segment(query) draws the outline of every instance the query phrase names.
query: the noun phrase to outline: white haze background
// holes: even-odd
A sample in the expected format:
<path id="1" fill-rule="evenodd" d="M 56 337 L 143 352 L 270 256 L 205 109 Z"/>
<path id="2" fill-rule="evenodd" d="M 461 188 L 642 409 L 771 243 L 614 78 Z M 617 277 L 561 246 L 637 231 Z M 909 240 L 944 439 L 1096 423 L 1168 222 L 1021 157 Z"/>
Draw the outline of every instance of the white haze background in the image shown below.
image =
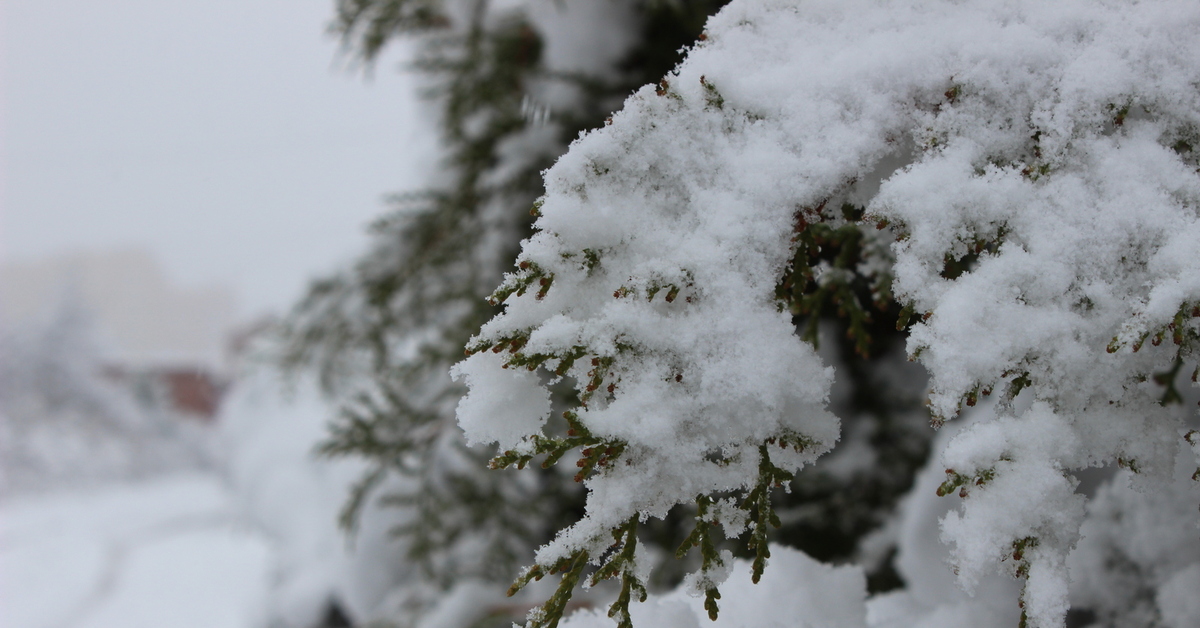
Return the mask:
<path id="1" fill-rule="evenodd" d="M 311 449 L 320 436 L 329 410 L 303 387 L 285 396 L 275 381 L 241 379 L 227 398 L 216 428 L 185 426 L 187 454 L 120 472 L 127 481 L 108 481 L 98 469 L 139 447 L 180 441 L 177 417 L 152 416 L 133 407 L 126 392 L 96 382 L 91 369 L 110 357 L 221 356 L 225 348 L 221 335 L 177 324 L 189 316 L 187 295 L 221 297 L 210 315 L 233 328 L 282 311 L 298 298 L 309 277 L 344 262 L 363 246 L 365 225 L 380 212 L 384 193 L 417 185 L 425 177 L 432 135 L 421 122 L 410 76 L 396 71 L 401 55 L 385 55 L 366 79 L 325 29 L 333 14 L 329 0 L 66 0 L 5 0 L 0 6 L 0 260 L 5 282 L 0 288 L 0 353 L 6 385 L 28 377 L 50 377 L 95 405 L 65 410 L 44 432 L 57 456 L 41 460 L 82 481 L 23 490 L 9 486 L 0 496 L 0 626 L 7 628 L 154 626 L 213 628 L 314 624 L 341 583 L 353 583 L 338 597 L 351 615 L 372 607 L 387 574 L 355 574 L 348 557 L 356 550 L 372 553 L 370 521 L 353 550 L 336 529 L 335 517 L 356 468 L 312 462 Z M 100 407 L 123 417 L 114 439 L 63 438 L 80 414 Z M 5 385 L 0 412 L 47 425 L 42 397 Z M 59 336 L 53 324 L 76 308 L 83 320 L 75 336 L 55 346 L 36 340 Z M 135 261 L 132 276 L 91 280 L 112 257 Z M 17 419 L 6 415 L 4 438 L 11 440 Z M 234 364 L 215 362 L 230 377 Z"/>

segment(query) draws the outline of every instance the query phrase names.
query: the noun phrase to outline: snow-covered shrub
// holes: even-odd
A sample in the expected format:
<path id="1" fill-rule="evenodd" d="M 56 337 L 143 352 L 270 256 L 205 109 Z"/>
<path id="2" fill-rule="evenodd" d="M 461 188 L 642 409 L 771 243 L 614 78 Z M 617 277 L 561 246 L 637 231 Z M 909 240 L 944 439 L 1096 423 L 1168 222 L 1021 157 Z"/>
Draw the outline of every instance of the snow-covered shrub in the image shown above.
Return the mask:
<path id="1" fill-rule="evenodd" d="M 368 60 L 396 36 L 417 39 L 416 64 L 429 82 L 431 103 L 438 108 L 444 158 L 422 194 L 398 195 L 394 208 L 377 223 L 369 248 L 352 266 L 317 282 L 286 322 L 284 364 L 316 368 L 339 409 L 323 452 L 367 460 L 370 469 L 347 503 L 345 522 L 377 499 L 398 510 L 407 523 L 397 528 L 397 544 L 421 570 L 398 584 L 393 599 L 406 598 L 405 608 L 429 607 L 421 625 L 438 625 L 439 608 L 463 609 L 461 595 L 494 608 L 496 626 L 525 615 L 525 603 L 543 594 L 534 590 L 498 605 L 465 590 L 476 577 L 502 596 L 516 567 L 582 507 L 583 487 L 572 480 L 575 470 L 554 467 L 530 474 L 487 471 L 488 446 L 465 447 L 455 423 L 455 406 L 466 389 L 446 375 L 470 337 L 498 308 L 485 302 L 527 234 L 531 205 L 544 189 L 540 175 L 581 131 L 600 127 L 631 91 L 668 73 L 724 0 L 339 0 L 337 26 L 349 44 Z M 904 362 L 903 334 L 895 328 L 900 309 L 887 291 L 888 242 L 870 227 L 817 225 L 801 234 L 795 254 L 800 272 L 777 286 L 805 340 L 821 340 L 821 359 L 840 370 L 829 403 L 845 427 L 837 451 L 791 482 L 788 495 L 776 488 L 773 503 L 782 526 L 773 539 L 823 560 L 849 560 L 861 553 L 860 541 L 886 522 L 928 453 L 927 412 L 923 406 L 924 369 Z M 686 513 L 641 527 L 638 540 L 655 570 L 651 589 L 675 585 L 699 559 L 674 560 L 675 549 L 694 527 Z M 864 561 L 872 592 L 899 586 L 889 560 L 891 544 L 875 544 Z M 829 267 L 818 287 L 807 270 L 818 262 Z M 608 592 L 598 588 L 572 603 L 600 602 Z M 423 613 L 406 611 L 391 618 L 404 625 Z M 556 416 L 549 429 L 560 436 L 568 427 Z"/>
<path id="2" fill-rule="evenodd" d="M 725 0 L 570 0 L 445 0 L 345 0 L 339 3 L 339 26 L 351 44 L 369 58 L 385 41 L 402 34 L 420 42 L 415 62 L 426 74 L 444 145 L 443 161 L 424 194 L 399 195 L 395 207 L 376 224 L 370 247 L 353 266 L 317 282 L 286 323 L 287 365 L 315 366 L 339 410 L 323 452 L 366 459 L 371 467 L 345 510 L 349 516 L 377 499 L 404 512 L 408 522 L 397 529 L 397 543 L 422 570 L 398 588 L 421 594 L 480 576 L 503 595 L 515 568 L 582 507 L 583 487 L 571 480 L 575 472 L 553 468 L 529 475 L 487 471 L 488 447 L 465 448 L 453 414 L 464 389 L 446 374 L 473 333 L 498 310 L 484 301 L 511 263 L 532 219 L 528 208 L 544 190 L 540 175 L 582 130 L 600 127 L 633 89 L 658 79 L 678 62 L 680 47 L 694 42 L 706 20 Z M 894 328 L 899 307 L 888 301 L 871 323 L 870 361 L 861 347 L 865 334 L 843 343 L 830 298 L 805 293 L 804 282 L 797 281 L 795 311 L 811 337 L 833 334 L 821 347 L 829 361 L 846 367 L 832 396 L 847 428 L 840 454 L 793 483 L 794 492 L 776 505 L 784 527 L 775 538 L 826 560 L 853 557 L 859 540 L 885 520 L 924 459 L 928 438 L 920 396 L 904 379 L 923 385 L 921 368 L 892 369 L 903 360 L 902 338 Z M 684 516 L 642 527 L 641 541 L 655 563 L 670 566 L 654 572 L 657 586 L 674 585 L 688 569 L 670 556 L 692 527 Z M 854 271 L 870 247 L 855 226 L 832 235 L 842 246 L 827 246 L 818 254 L 852 279 L 839 287 L 867 295 L 872 287 Z M 513 618 L 525 615 L 519 599 L 504 601 Z M 870 575 L 886 574 L 886 547 Z"/>
<path id="3" fill-rule="evenodd" d="M 839 420 L 824 408 L 835 373 L 793 332 L 788 281 L 836 285 L 838 271 L 795 254 L 812 232 L 876 224 L 874 255 L 860 267 L 881 296 L 905 303 L 909 355 L 929 369 L 929 406 L 938 425 L 995 391 L 997 413 L 960 433 L 943 452 L 947 476 L 938 493 L 970 497 L 942 523 L 961 586 L 969 590 L 995 568 L 1024 579 L 1022 620 L 1037 626 L 1061 625 L 1068 607 L 1067 559 L 1088 512 L 1072 471 L 1115 463 L 1130 470 L 1144 491 L 1170 483 L 1191 411 L 1179 409 L 1179 379 L 1195 373 L 1200 327 L 1200 7 L 1191 2 L 916 2 L 748 0 L 733 2 L 709 22 L 705 37 L 670 76 L 635 93 L 607 127 L 581 137 L 546 175 L 546 194 L 535 206 L 536 230 L 493 299 L 506 309 L 483 327 L 454 373 L 471 388 L 457 412 L 470 441 L 501 445 L 495 466 L 523 465 L 539 455 L 576 461 L 589 492 L 585 516 L 544 547 L 517 585 L 562 570 L 559 592 L 530 615 L 532 625 L 554 625 L 589 563 L 600 566 L 585 582 L 619 577 L 623 587 L 611 614 L 627 625 L 629 600 L 645 594 L 646 569 L 636 550 L 638 523 L 696 501 L 694 544 L 701 546 L 704 566 L 688 580 L 715 616 L 718 586 L 730 570 L 731 556 L 717 552 L 709 530 L 719 523 L 728 537 L 750 528 L 756 579 L 767 557 L 766 530 L 774 522 L 769 491 L 835 445 Z M 565 378 L 576 389 L 565 438 L 542 433 L 553 406 L 550 390 Z"/>

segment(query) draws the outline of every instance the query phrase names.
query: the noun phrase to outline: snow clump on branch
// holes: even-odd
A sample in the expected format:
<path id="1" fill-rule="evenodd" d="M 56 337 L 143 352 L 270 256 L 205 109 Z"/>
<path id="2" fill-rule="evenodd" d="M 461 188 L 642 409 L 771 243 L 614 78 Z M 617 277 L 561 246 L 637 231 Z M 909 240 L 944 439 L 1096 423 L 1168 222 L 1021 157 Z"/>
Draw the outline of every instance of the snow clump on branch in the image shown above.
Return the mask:
<path id="1" fill-rule="evenodd" d="M 537 229 L 494 298 L 507 309 L 485 325 L 454 372 L 472 387 L 458 414 L 469 439 L 509 446 L 498 467 L 583 447 L 580 476 L 590 490 L 585 517 L 540 551 L 526 579 L 561 569 L 577 579 L 586 562 L 605 562 L 635 593 L 642 584 L 631 547 L 636 520 L 664 516 L 676 505 L 736 492 L 750 518 L 706 515 L 737 535 L 739 522 L 762 536 L 771 517 L 768 490 L 835 445 L 839 420 L 824 409 L 833 374 L 798 337 L 775 289 L 791 263 L 798 234 L 815 222 L 851 222 L 826 208 L 858 205 L 895 243 L 883 270 L 912 320 L 909 353 L 931 372 L 930 408 L 937 424 L 997 390 L 997 413 L 955 437 L 944 454 L 949 476 L 939 492 L 972 497 L 943 523 L 962 586 L 969 588 L 998 564 L 1027 582 L 1022 604 L 1032 626 L 1060 626 L 1068 606 L 1066 561 L 1086 512 L 1070 471 L 1117 461 L 1149 483 L 1169 480 L 1187 420 L 1167 404 L 1178 399 L 1176 376 L 1192 371 L 1200 341 L 1200 8 L 1195 2 L 916 2 L 736 0 L 710 21 L 705 37 L 672 75 L 635 93 L 607 127 L 581 137 L 546 175 L 546 194 L 535 209 Z M 563 439 L 544 436 L 546 386 L 565 376 L 575 381 L 579 404 L 566 415 L 571 429 Z M 540 381 L 513 372 L 512 385 L 529 399 L 490 396 L 498 368 L 546 372 Z M 612 557 L 612 534 L 630 551 L 625 563 Z M 705 561 L 705 571 L 728 572 L 720 557 Z"/>

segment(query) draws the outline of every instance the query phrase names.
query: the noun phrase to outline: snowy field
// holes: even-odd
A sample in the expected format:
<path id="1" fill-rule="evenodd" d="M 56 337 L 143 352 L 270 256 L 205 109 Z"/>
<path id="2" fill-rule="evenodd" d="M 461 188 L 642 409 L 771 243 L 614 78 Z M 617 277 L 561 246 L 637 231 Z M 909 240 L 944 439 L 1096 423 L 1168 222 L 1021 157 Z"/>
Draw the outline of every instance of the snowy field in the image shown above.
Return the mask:
<path id="1" fill-rule="evenodd" d="M 214 422 L 153 439 L 162 424 L 121 401 L 118 393 L 85 376 L 89 369 L 44 369 L 64 376 L 58 388 L 30 384 L 23 392 L 9 385 L 0 396 L 0 427 L 11 446 L 3 460 L 0 497 L 0 628 L 243 628 L 269 626 L 304 628 L 320 625 L 335 602 L 341 612 L 358 617 L 373 611 L 395 579 L 388 571 L 398 562 L 385 545 L 388 523 L 367 519 L 359 537 L 351 544 L 337 527 L 337 512 L 362 467 L 353 462 L 316 459 L 312 450 L 322 436 L 328 410 L 311 387 L 300 385 L 287 392 L 274 377 L 247 375 L 238 380 Z M 32 447 L 31 435 L 59 441 L 73 434 L 92 442 L 91 462 L 69 465 L 60 458 L 79 454 Z M 174 463 L 132 464 L 116 455 L 135 456 L 148 447 L 174 452 Z M 46 355 L 43 362 L 64 367 L 82 354 Z M 118 424 L 90 424 L 118 410 L 131 412 Z M 101 413 L 73 412 L 84 398 L 95 398 Z M 65 472 L 38 480 L 35 470 L 79 469 L 73 481 Z M 47 413 L 48 391 L 58 391 L 68 400 Z M 9 367 L 6 382 L 25 381 Z M 194 449 L 213 455 L 183 455 Z M 361 555 L 382 561 L 360 561 Z"/>
<path id="2" fill-rule="evenodd" d="M 269 586 L 272 551 L 267 539 L 240 519 L 230 492 L 215 475 L 197 472 L 128 484 L 117 484 L 84 492 L 62 491 L 52 495 L 15 497 L 0 504 L 0 626 L 7 628 L 127 628 L 169 626 L 173 628 L 241 628 L 262 625 Z"/>

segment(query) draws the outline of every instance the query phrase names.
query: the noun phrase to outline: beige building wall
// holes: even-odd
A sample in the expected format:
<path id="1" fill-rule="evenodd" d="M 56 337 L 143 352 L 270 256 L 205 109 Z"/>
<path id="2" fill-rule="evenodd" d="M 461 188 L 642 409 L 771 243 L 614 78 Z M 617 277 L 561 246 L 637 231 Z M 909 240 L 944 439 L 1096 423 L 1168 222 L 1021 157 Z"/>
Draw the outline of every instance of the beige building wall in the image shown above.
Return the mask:
<path id="1" fill-rule="evenodd" d="M 156 260 L 147 250 L 131 247 L 117 250 L 81 252 L 28 262 L 11 262 L 0 265 L 0 327 L 11 330 L 50 316 L 68 300 L 74 300 L 92 317 L 104 357 L 114 362 L 136 367 L 165 366 L 186 366 L 201 367 L 218 372 L 224 370 L 226 338 L 236 321 L 236 299 L 232 290 L 222 286 L 181 287 L 171 284 Z"/>

